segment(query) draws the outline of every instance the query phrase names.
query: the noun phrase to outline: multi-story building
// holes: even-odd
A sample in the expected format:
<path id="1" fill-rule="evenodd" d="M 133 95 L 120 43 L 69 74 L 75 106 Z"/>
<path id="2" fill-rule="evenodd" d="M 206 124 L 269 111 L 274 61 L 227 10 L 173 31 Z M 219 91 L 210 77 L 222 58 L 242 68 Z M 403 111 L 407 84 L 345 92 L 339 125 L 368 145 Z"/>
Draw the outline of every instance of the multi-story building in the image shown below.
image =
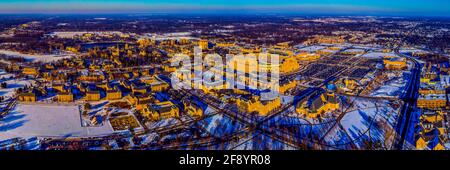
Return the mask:
<path id="1" fill-rule="evenodd" d="M 183 100 L 184 108 L 185 112 L 190 116 L 192 117 L 196 117 L 198 118 L 203 116 L 208 106 L 208 105 L 203 102 L 197 98 L 195 97 L 191 97 L 189 98 L 185 98 L 187 99 Z"/>
<path id="2" fill-rule="evenodd" d="M 106 90 L 106 99 L 109 100 L 117 100 L 122 98 L 122 93 L 116 85 L 114 88 L 110 88 Z"/>
<path id="3" fill-rule="evenodd" d="M 19 94 L 18 99 L 19 101 L 26 102 L 35 102 L 37 101 L 37 97 L 35 93 L 31 92 L 27 92 Z"/>
<path id="4" fill-rule="evenodd" d="M 57 101 L 60 102 L 73 102 L 74 100 L 74 94 L 69 90 L 65 91 L 58 92 L 57 97 Z"/>
<path id="5" fill-rule="evenodd" d="M 85 100 L 90 101 L 97 101 L 101 100 L 100 91 L 94 90 L 88 90 L 86 93 Z"/>
<path id="6" fill-rule="evenodd" d="M 333 111 L 339 109 L 339 102 L 338 98 L 335 94 L 330 92 L 326 93 L 321 92 L 319 93 L 315 93 L 299 102 L 296 107 L 296 111 L 298 114 L 303 115 L 309 118 L 316 118 L 323 115 L 325 113 Z"/>
<path id="7" fill-rule="evenodd" d="M 407 63 L 405 58 L 396 57 L 386 56 L 385 55 L 383 62 L 386 69 L 393 70 L 402 70 L 407 68 Z"/>
<path id="8" fill-rule="evenodd" d="M 23 68 L 23 69 L 22 73 L 26 75 L 30 75 L 37 76 L 39 73 L 38 69 L 34 67 L 27 67 Z"/>
<path id="9" fill-rule="evenodd" d="M 176 105 L 169 101 L 164 101 L 166 102 L 161 102 L 154 104 L 147 105 L 147 106 L 143 108 L 142 112 L 143 116 L 144 116 L 152 120 L 158 120 L 172 118 L 176 118 L 180 116 L 179 113 L 179 109 Z"/>
<path id="10" fill-rule="evenodd" d="M 205 39 L 201 39 L 201 41 L 200 39 L 198 43 L 200 48 L 200 49 L 205 50 L 205 49 L 209 49 L 209 41 Z"/>
<path id="11" fill-rule="evenodd" d="M 295 80 L 284 79 L 280 81 L 279 92 L 283 94 L 284 94 L 288 91 L 295 88 L 297 85 L 297 81 Z"/>
<path id="12" fill-rule="evenodd" d="M 447 105 L 447 99 L 446 94 L 427 94 L 423 95 L 420 95 L 417 101 L 417 106 L 420 108 L 434 109 L 445 108 Z"/>
<path id="13" fill-rule="evenodd" d="M 257 95 L 253 95 L 249 94 L 250 95 L 244 95 L 236 100 L 236 103 L 240 111 L 248 113 L 257 113 L 262 116 L 265 116 L 276 109 L 280 107 L 281 107 L 280 97 L 279 96 L 274 98 L 270 100 L 261 100 L 261 97 Z"/>

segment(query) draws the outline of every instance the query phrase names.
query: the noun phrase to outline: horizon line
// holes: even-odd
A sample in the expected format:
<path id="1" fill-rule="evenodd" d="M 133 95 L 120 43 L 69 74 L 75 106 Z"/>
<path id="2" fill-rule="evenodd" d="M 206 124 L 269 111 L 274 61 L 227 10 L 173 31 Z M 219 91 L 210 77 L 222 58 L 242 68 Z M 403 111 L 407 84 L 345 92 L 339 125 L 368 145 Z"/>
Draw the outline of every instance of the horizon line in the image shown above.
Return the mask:
<path id="1" fill-rule="evenodd" d="M 82 12 L 75 12 L 77 11 L 69 12 L 65 11 L 61 12 L 4 12 L 0 11 L 0 15 L 72 15 L 76 16 L 77 15 L 220 15 L 224 16 L 239 15 L 245 16 L 258 15 L 277 15 L 300 16 L 306 16 L 325 17 L 329 16 L 340 17 L 383 17 L 394 18 L 398 17 L 417 18 L 450 18 L 450 15 L 431 15 L 409 14 L 405 13 L 401 14 L 382 14 L 372 13 L 368 14 L 356 13 L 326 13 L 316 12 L 312 13 L 306 12 L 289 12 L 267 11 L 261 11 L 257 12 L 253 11 L 249 12 L 235 11 L 237 12 L 223 11 L 210 11 L 206 12 L 202 11 L 180 12 L 181 11 L 159 12 L 155 11 L 143 12 L 130 12 L 126 11 L 114 12 L 109 11 L 95 12 L 84 11 Z"/>
<path id="2" fill-rule="evenodd" d="M 365 15 L 388 16 L 420 16 L 443 17 L 450 17 L 450 13 L 446 11 L 435 10 L 431 11 L 427 10 L 410 10 L 382 7 L 384 8 L 370 6 L 354 5 L 316 5 L 312 4 L 292 5 L 278 5 L 274 6 L 258 5 L 246 5 L 237 7 L 233 7 L 221 5 L 199 6 L 197 5 L 153 5 L 149 6 L 145 5 L 141 6 L 137 6 L 128 4 L 123 4 L 118 6 L 114 5 L 113 6 L 93 7 L 86 6 L 82 7 L 56 6 L 48 6 L 44 7 L 40 6 L 22 6 L 14 8 L 8 8 L 8 6 L 0 6 L 0 14 L 122 14 L 145 13 L 184 13 L 188 14 L 193 13 L 222 13 L 226 14 L 233 13 L 259 13 L 297 14 L 316 15 Z"/>

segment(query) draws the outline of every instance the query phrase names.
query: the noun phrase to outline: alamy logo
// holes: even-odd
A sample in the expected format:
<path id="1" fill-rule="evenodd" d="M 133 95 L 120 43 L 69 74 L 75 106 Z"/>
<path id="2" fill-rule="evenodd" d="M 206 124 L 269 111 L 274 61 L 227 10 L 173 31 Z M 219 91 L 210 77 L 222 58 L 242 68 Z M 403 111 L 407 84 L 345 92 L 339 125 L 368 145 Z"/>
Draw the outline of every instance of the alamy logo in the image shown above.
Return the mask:
<path id="1" fill-rule="evenodd" d="M 252 54 L 241 54 L 235 55 L 231 54 L 227 54 L 225 58 L 216 53 L 203 55 L 201 48 L 194 47 L 194 53 L 193 57 L 185 54 L 178 54 L 173 57 L 171 61 L 171 66 L 179 68 L 171 74 L 171 81 L 173 88 L 177 90 L 184 89 L 222 90 L 223 89 L 240 90 L 244 89 L 253 91 L 259 94 L 263 100 L 272 98 L 276 95 L 278 95 L 280 74 L 279 67 L 279 55 L 266 53 Z"/>

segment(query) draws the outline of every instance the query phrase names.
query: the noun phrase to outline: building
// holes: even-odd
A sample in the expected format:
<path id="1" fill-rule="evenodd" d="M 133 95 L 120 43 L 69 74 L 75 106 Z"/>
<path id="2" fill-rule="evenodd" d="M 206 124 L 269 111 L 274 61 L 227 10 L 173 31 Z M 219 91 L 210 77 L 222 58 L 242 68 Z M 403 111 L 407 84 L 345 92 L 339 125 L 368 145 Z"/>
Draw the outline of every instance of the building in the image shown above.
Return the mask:
<path id="1" fill-rule="evenodd" d="M 419 89 L 419 93 L 420 95 L 424 95 L 439 94 L 443 94 L 447 93 L 445 91 L 445 89 Z"/>
<path id="2" fill-rule="evenodd" d="M 310 53 L 302 52 L 304 53 L 300 53 L 295 56 L 296 59 L 300 61 L 316 61 L 321 58 L 320 54 L 314 53 Z"/>
<path id="3" fill-rule="evenodd" d="M 180 116 L 179 113 L 179 108 L 174 104 L 170 101 L 164 101 L 166 102 L 162 102 L 154 104 L 147 105 L 147 107 L 144 107 L 142 111 L 143 116 L 144 116 L 150 119 L 151 120 L 158 120 L 172 118 L 176 118 Z"/>
<path id="4" fill-rule="evenodd" d="M 340 81 L 335 82 L 338 88 L 338 92 L 341 93 L 345 93 L 351 95 L 355 94 L 358 90 L 361 90 L 361 87 L 359 81 L 356 80 L 351 78 L 342 78 L 338 80 Z"/>
<path id="5" fill-rule="evenodd" d="M 177 67 L 168 65 L 164 65 L 163 68 L 164 71 L 167 72 L 171 73 L 177 71 Z"/>
<path id="6" fill-rule="evenodd" d="M 446 94 L 428 94 L 426 95 L 420 95 L 417 101 L 417 107 L 422 108 L 431 109 L 435 109 L 444 108 L 448 105 L 447 104 Z"/>
<path id="7" fill-rule="evenodd" d="M 106 99 L 109 100 L 117 100 L 122 98 L 122 92 L 116 87 L 108 89 L 106 91 Z"/>
<path id="8" fill-rule="evenodd" d="M 149 103 L 150 103 L 154 102 L 154 97 L 148 94 L 138 94 L 132 93 L 124 97 L 124 99 L 131 105 L 134 106 L 137 110 L 141 110 Z"/>
<path id="9" fill-rule="evenodd" d="M 83 75 L 80 75 L 78 78 L 79 81 L 97 82 L 103 81 L 105 78 L 105 77 L 102 73 L 98 72 L 94 72 L 96 73 L 91 73 Z"/>
<path id="10" fill-rule="evenodd" d="M 421 116 L 420 119 L 422 121 L 426 121 L 432 123 L 438 123 L 443 121 L 444 120 L 445 112 L 441 111 L 435 111 L 425 110 Z M 444 129 L 440 130 L 443 131 L 443 130 Z"/>
<path id="11" fill-rule="evenodd" d="M 443 150 L 445 149 L 444 145 L 446 138 L 446 131 L 445 124 L 442 118 L 444 112 L 426 111 L 421 115 L 420 119 L 420 123 L 418 126 L 418 132 L 415 137 L 416 141 L 416 148 L 420 150 L 426 149 L 439 150 Z"/>
<path id="12" fill-rule="evenodd" d="M 100 92 L 101 91 L 93 90 L 88 90 L 86 93 L 85 100 L 90 101 L 99 101 L 101 99 Z"/>
<path id="13" fill-rule="evenodd" d="M 439 150 L 444 150 L 445 148 L 443 144 L 443 139 L 441 138 L 437 129 L 433 129 L 428 132 L 421 132 L 416 138 L 416 149 L 422 150 L 426 149 Z"/>
<path id="14" fill-rule="evenodd" d="M 279 92 L 282 94 L 284 94 L 290 90 L 294 89 L 297 85 L 297 81 L 295 80 L 284 79 L 280 81 Z"/>
<path id="15" fill-rule="evenodd" d="M 202 39 L 198 42 L 200 49 L 205 50 L 205 49 L 209 49 L 209 44 L 208 40 L 204 39 Z"/>
<path id="16" fill-rule="evenodd" d="M 308 42 L 313 43 L 330 44 L 340 44 L 345 43 L 345 40 L 343 36 L 329 36 L 317 35 L 319 36 L 315 36 L 313 39 L 309 40 L 308 41 Z"/>
<path id="17" fill-rule="evenodd" d="M 330 92 L 326 93 L 322 92 L 318 92 L 320 93 L 315 93 L 299 102 L 296 107 L 296 112 L 301 115 L 303 115 L 309 118 L 317 118 L 321 116 L 325 113 L 333 111 L 339 109 L 339 100 L 337 96 L 334 93 Z"/>
<path id="18" fill-rule="evenodd" d="M 24 102 L 35 102 L 37 101 L 37 97 L 35 93 L 31 92 L 27 92 L 19 94 L 18 99 L 19 101 Z"/>
<path id="19" fill-rule="evenodd" d="M 30 75 L 37 76 L 39 73 L 38 69 L 33 67 L 25 67 L 24 69 L 23 67 L 22 73 L 26 75 Z"/>
<path id="20" fill-rule="evenodd" d="M 247 94 L 249 95 L 244 95 L 240 97 L 236 100 L 237 108 L 238 106 L 239 111 L 249 113 L 256 113 L 262 116 L 265 116 L 276 109 L 277 109 L 281 106 L 280 97 L 278 96 L 275 98 L 271 100 L 261 100 L 261 97 L 257 95 Z"/>
<path id="21" fill-rule="evenodd" d="M 386 56 L 385 56 L 383 60 L 384 65 L 386 69 L 393 70 L 403 70 L 407 68 L 407 63 L 405 58 L 396 57 Z"/>
<path id="22" fill-rule="evenodd" d="M 206 111 L 208 105 L 203 102 L 197 98 L 195 97 L 191 97 L 191 98 L 183 100 L 184 108 L 185 111 L 189 116 L 198 118 L 203 116 L 205 111 Z"/>
<path id="23" fill-rule="evenodd" d="M 131 89 L 133 93 L 138 93 L 143 94 L 147 93 L 147 87 L 143 85 L 139 85 L 139 86 L 135 84 L 132 84 L 131 87 Z"/>
<path id="24" fill-rule="evenodd" d="M 167 90 L 170 86 L 169 84 L 163 81 L 157 77 L 149 77 L 141 79 L 142 82 L 150 86 L 150 91 L 153 92 L 159 92 Z"/>
<path id="25" fill-rule="evenodd" d="M 249 47 L 244 47 L 240 49 L 241 53 L 246 54 L 253 54 L 251 53 L 255 54 L 258 54 L 262 52 L 262 49 L 260 47 L 256 46 L 252 47 L 248 46 Z"/>
<path id="26" fill-rule="evenodd" d="M 74 94 L 70 91 L 61 91 L 63 92 L 59 92 L 57 95 L 57 101 L 60 102 L 73 102 L 74 100 Z"/>
<path id="27" fill-rule="evenodd" d="M 215 43 L 215 46 L 218 47 L 232 47 L 236 45 L 235 43 L 225 42 L 219 42 Z"/>
<path id="28" fill-rule="evenodd" d="M 290 73 L 298 71 L 300 68 L 300 66 L 296 59 L 294 57 L 290 57 L 288 58 L 282 59 L 280 67 L 280 73 L 282 74 L 286 73 Z"/>

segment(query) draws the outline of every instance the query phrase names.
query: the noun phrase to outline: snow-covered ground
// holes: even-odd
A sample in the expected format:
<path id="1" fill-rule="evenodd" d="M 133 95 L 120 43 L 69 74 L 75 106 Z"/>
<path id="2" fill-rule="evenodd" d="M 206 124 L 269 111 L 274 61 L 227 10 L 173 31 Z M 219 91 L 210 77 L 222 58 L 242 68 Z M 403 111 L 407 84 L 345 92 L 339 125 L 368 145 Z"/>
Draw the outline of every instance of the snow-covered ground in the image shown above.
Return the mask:
<path id="1" fill-rule="evenodd" d="M 370 52 L 368 53 L 367 53 L 361 56 L 361 57 L 372 58 L 377 58 L 381 59 L 386 56 L 399 57 L 398 55 L 393 52 L 388 53 L 378 52 Z"/>
<path id="2" fill-rule="evenodd" d="M 97 127 L 82 127 L 80 116 L 79 107 L 75 105 L 76 106 L 38 105 L 32 105 L 18 104 L 15 109 L 10 112 L 7 116 L 0 121 L 0 141 L 18 137 L 27 139 L 34 137 L 85 137 L 106 135 L 110 134 L 114 131 L 109 124 L 105 126 Z"/>
<path id="3" fill-rule="evenodd" d="M 40 143 L 38 139 L 39 138 L 32 138 L 26 139 L 28 140 L 13 138 L 15 139 L 11 139 L 0 141 L 0 150 L 14 149 L 15 150 L 36 150 L 40 149 Z"/>
<path id="4" fill-rule="evenodd" d="M 167 118 L 169 119 L 164 119 L 151 123 L 147 123 L 150 125 L 147 125 L 149 128 L 150 129 L 162 128 L 167 127 L 181 123 L 180 121 L 174 118 Z"/>
<path id="5" fill-rule="evenodd" d="M 398 74 L 390 73 L 388 74 L 389 80 L 385 82 L 386 83 L 382 86 L 373 91 L 370 95 L 376 97 L 397 97 L 401 94 L 407 83 L 408 78 L 410 75 L 410 73 L 408 72 L 403 72 L 399 77 Z"/>
<path id="6" fill-rule="evenodd" d="M 54 36 L 55 36 L 59 38 L 74 38 L 76 36 L 81 36 L 85 34 L 95 34 L 100 36 L 111 35 L 118 35 L 122 36 L 126 34 L 123 33 L 118 31 L 100 31 L 96 32 L 90 31 L 73 31 L 71 32 L 54 32 L 49 35 Z"/>
<path id="7" fill-rule="evenodd" d="M 353 53 L 363 53 L 366 51 L 364 49 L 356 48 L 352 48 L 345 50 L 342 52 Z"/>
<path id="8" fill-rule="evenodd" d="M 415 53 L 427 53 L 429 52 L 420 49 L 414 48 L 403 48 L 398 51 L 401 53 L 408 53 L 406 54 Z"/>
<path id="9" fill-rule="evenodd" d="M 369 139 L 376 141 L 381 142 L 385 145 L 390 145 L 394 136 L 393 134 L 396 118 L 397 120 L 400 107 L 393 108 L 390 101 L 375 100 L 359 98 L 354 101 L 354 105 L 343 117 L 340 122 L 340 130 L 334 132 L 325 138 L 326 141 L 333 144 L 348 144 L 352 143 L 358 147 L 363 147 L 362 141 Z M 391 146 L 383 146 L 387 148 Z"/>
<path id="10" fill-rule="evenodd" d="M 378 50 L 382 48 L 381 46 L 377 45 L 372 45 L 374 44 L 368 45 L 352 44 L 352 47 L 355 48 L 369 50 Z"/>
<path id="11" fill-rule="evenodd" d="M 33 80 L 21 79 L 16 79 L 12 78 L 15 76 L 12 74 L 0 74 L 0 83 L 6 82 L 7 84 L 7 88 L 1 88 L 0 91 L 0 96 L 2 96 L 6 98 L 8 98 L 14 95 L 16 89 L 21 88 L 25 86 L 29 86 L 33 84 Z"/>
<path id="12" fill-rule="evenodd" d="M 298 50 L 301 50 L 299 51 L 311 52 L 315 52 L 319 50 L 325 49 L 327 47 L 325 46 L 307 46 L 309 47 L 304 47 Z"/>
<path id="13" fill-rule="evenodd" d="M 244 127 L 243 125 L 236 121 L 234 121 L 230 118 L 222 114 L 218 114 L 200 121 L 199 122 L 208 132 L 209 133 L 215 136 L 219 136 L 230 135 L 239 131 Z"/>
<path id="14" fill-rule="evenodd" d="M 260 133 L 256 133 L 252 136 L 241 139 L 239 144 L 231 147 L 230 149 L 239 150 L 294 150 L 297 149 L 293 147 L 289 144 L 287 144 L 276 139 L 275 139 L 269 135 L 265 135 Z"/>
<path id="15" fill-rule="evenodd" d="M 73 56 L 69 55 L 54 55 L 36 54 L 26 54 L 18 52 L 6 50 L 0 50 L 0 54 L 4 54 L 10 56 L 21 57 L 34 62 L 42 62 L 47 63 L 55 61 L 66 58 L 70 58 Z"/>

